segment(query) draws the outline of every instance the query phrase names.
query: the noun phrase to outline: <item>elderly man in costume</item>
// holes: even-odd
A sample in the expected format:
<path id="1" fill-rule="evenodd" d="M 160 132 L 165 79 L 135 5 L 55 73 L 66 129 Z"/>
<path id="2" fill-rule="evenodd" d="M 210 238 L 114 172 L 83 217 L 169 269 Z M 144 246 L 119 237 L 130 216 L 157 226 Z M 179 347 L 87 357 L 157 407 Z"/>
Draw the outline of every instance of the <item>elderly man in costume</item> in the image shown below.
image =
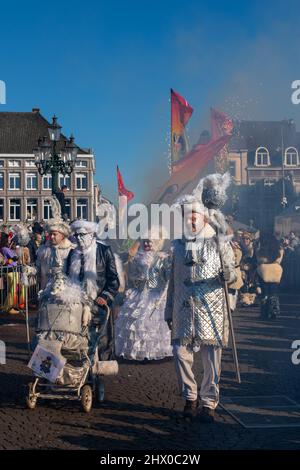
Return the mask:
<path id="1" fill-rule="evenodd" d="M 184 237 L 173 242 L 173 257 L 165 313 L 165 318 L 171 330 L 171 339 L 177 375 L 181 392 L 186 401 L 184 409 L 184 416 L 193 418 L 199 415 L 200 421 L 209 422 L 214 420 L 214 411 L 219 401 L 219 386 L 222 348 L 226 346 L 228 341 L 228 323 L 223 282 L 234 282 L 236 278 L 234 254 L 228 239 L 224 235 L 220 236 L 218 228 L 224 223 L 224 217 L 219 212 L 204 206 L 205 194 L 203 181 L 200 182 L 193 195 L 187 195 L 181 198 L 178 202 L 184 218 Z M 200 391 L 200 396 L 202 407 L 198 409 L 199 403 L 197 385 L 192 369 L 194 356 L 194 352 L 200 350 L 204 371 Z M 226 185 L 225 178 L 220 183 Z M 222 271 L 220 254 L 223 262 Z"/>
<path id="2" fill-rule="evenodd" d="M 106 312 L 105 307 L 111 307 L 119 289 L 119 279 L 114 256 L 110 247 L 97 239 L 97 224 L 83 220 L 78 220 L 71 223 L 71 228 L 77 240 L 77 247 L 71 251 L 67 263 L 67 271 L 71 282 L 81 287 L 85 294 L 86 304 L 90 307 L 92 325 L 96 326 L 102 323 Z M 102 342 L 98 348 L 99 360 L 110 360 L 114 355 L 113 326 L 113 320 L 111 315 L 107 327 L 107 334 L 102 338 Z"/>

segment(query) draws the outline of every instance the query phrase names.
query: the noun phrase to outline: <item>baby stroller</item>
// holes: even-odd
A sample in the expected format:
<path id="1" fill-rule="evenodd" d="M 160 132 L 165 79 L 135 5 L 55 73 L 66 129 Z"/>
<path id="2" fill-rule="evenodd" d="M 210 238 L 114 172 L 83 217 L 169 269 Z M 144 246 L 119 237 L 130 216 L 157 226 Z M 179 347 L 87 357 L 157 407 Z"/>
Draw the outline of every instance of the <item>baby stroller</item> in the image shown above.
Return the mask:
<path id="1" fill-rule="evenodd" d="M 62 330 L 62 324 L 66 325 L 66 317 L 68 313 L 65 308 L 60 310 L 57 305 L 52 310 L 48 304 L 38 321 L 44 327 L 46 321 L 48 325 L 48 333 L 40 338 L 28 365 L 34 372 L 35 380 L 28 384 L 28 391 L 26 399 L 26 404 L 29 409 L 35 409 L 38 398 L 53 400 L 71 400 L 80 401 L 83 411 L 87 413 L 91 411 L 94 397 L 98 402 L 103 402 L 105 393 L 103 375 L 116 375 L 118 371 L 118 364 L 113 358 L 114 351 L 107 352 L 104 346 L 114 341 L 108 341 L 107 336 L 113 330 L 108 326 L 112 325 L 111 312 L 109 307 L 104 307 L 102 317 L 97 324 L 91 322 L 82 329 L 80 312 L 76 313 L 76 309 L 72 308 L 72 315 L 67 319 L 69 331 L 72 323 L 73 331 L 77 330 L 78 334 L 65 333 L 61 342 L 61 334 L 58 338 L 57 332 Z M 76 326 L 76 318 L 80 320 Z M 99 347 L 102 352 L 99 354 Z"/>

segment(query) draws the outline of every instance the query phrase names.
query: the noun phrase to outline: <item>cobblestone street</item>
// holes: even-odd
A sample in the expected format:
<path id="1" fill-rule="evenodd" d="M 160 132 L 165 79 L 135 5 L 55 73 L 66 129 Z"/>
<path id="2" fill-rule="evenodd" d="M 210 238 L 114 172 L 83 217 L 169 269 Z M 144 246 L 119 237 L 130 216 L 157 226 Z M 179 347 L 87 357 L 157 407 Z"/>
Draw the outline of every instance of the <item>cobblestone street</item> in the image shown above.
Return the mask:
<path id="1" fill-rule="evenodd" d="M 26 335 L 24 319 L 14 316 L 0 319 L 0 339 L 7 344 L 7 364 L 0 366 L 0 449 L 42 449 L 161 450 L 242 449 L 300 449 L 300 428 L 245 429 L 219 406 L 216 422 L 210 425 L 184 421 L 180 415 L 184 402 L 178 395 L 174 366 L 172 360 L 143 364 L 121 362 L 119 376 L 106 379 L 106 400 L 104 404 L 94 406 L 89 415 L 81 411 L 80 403 L 60 401 L 39 401 L 35 410 L 27 410 L 25 406 L 26 384 L 30 381 L 31 373 L 27 367 Z M 221 397 L 284 395 L 300 403 L 300 366 L 293 365 L 291 360 L 293 340 L 300 339 L 300 299 L 286 295 L 282 296 L 282 316 L 274 321 L 262 321 L 258 319 L 259 307 L 241 309 L 235 313 L 236 332 L 241 369 L 242 385 L 236 384 L 230 351 L 224 351 L 221 387 Z M 201 362 L 197 353 L 195 369 L 200 380 L 201 374 Z"/>

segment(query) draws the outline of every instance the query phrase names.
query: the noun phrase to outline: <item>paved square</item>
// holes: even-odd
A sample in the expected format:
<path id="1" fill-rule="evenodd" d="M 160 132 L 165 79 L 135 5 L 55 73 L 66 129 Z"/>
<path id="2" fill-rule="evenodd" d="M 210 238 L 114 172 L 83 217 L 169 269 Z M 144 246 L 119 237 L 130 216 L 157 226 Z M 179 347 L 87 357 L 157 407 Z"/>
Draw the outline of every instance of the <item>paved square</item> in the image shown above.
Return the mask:
<path id="1" fill-rule="evenodd" d="M 259 396 L 237 397 L 224 397 L 221 401 L 220 406 L 224 409 L 237 421 L 245 428 L 271 428 L 294 427 L 300 427 L 300 405 L 286 396 L 282 395 L 275 395 L 273 396 Z"/>

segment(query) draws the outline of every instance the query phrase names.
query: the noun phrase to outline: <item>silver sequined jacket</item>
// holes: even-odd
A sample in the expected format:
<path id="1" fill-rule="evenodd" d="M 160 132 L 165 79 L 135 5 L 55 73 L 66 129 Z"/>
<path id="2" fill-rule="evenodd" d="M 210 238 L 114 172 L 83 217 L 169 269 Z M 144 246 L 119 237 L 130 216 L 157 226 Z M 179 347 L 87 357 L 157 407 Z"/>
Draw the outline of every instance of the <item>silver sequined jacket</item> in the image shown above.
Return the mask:
<path id="1" fill-rule="evenodd" d="M 183 240 L 174 240 L 173 247 L 172 266 L 170 276 L 165 313 L 165 320 L 172 320 L 171 343 L 196 346 L 203 344 L 213 345 L 217 347 L 227 346 L 228 340 L 228 322 L 224 292 L 219 276 L 221 267 L 217 241 L 215 232 L 210 225 L 206 225 L 201 234 L 202 238 L 194 242 Z M 219 243 L 225 269 L 230 272 L 230 282 L 234 282 L 236 278 L 234 253 L 229 242 L 222 238 Z"/>

